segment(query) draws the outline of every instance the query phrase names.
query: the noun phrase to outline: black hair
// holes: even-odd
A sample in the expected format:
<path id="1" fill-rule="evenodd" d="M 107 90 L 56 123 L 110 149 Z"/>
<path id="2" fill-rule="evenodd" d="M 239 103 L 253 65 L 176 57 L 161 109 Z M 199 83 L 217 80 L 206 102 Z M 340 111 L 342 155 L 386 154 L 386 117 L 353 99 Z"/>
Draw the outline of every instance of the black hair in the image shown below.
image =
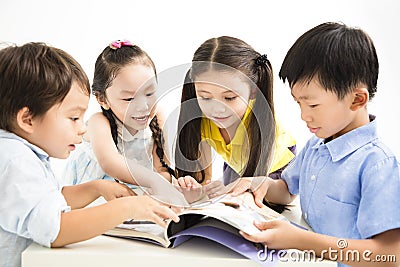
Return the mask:
<path id="1" fill-rule="evenodd" d="M 355 88 L 361 84 L 367 86 L 370 100 L 374 97 L 377 89 L 377 82 L 379 70 L 379 64 L 375 48 L 370 36 L 360 29 L 348 27 L 344 24 L 331 22 L 327 22 L 319 25 L 311 29 L 300 36 L 289 50 L 284 60 L 279 73 L 279 76 L 285 83 L 286 79 L 291 87 L 298 82 L 308 82 L 315 77 L 325 89 L 333 92 L 341 99 Z"/>

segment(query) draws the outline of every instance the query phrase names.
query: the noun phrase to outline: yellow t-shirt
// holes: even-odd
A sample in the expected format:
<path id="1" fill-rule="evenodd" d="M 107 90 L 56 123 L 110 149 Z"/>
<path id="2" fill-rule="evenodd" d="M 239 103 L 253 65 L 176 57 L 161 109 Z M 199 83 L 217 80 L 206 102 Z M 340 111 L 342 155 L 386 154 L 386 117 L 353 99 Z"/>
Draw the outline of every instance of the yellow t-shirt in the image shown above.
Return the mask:
<path id="1" fill-rule="evenodd" d="M 217 125 L 209 119 L 205 117 L 202 118 L 201 125 L 201 138 L 207 142 L 223 159 L 227 164 L 239 174 L 243 173 L 248 160 L 249 151 L 249 144 L 246 140 L 246 136 L 245 123 L 251 111 L 251 106 L 246 111 L 246 112 L 234 136 L 229 144 L 226 144 L 221 134 Z M 287 148 L 295 145 L 296 143 L 295 139 L 282 127 L 281 123 L 277 121 L 276 124 L 276 133 L 275 146 L 273 158 L 269 173 L 271 173 L 287 165 L 294 157 L 293 153 Z"/>

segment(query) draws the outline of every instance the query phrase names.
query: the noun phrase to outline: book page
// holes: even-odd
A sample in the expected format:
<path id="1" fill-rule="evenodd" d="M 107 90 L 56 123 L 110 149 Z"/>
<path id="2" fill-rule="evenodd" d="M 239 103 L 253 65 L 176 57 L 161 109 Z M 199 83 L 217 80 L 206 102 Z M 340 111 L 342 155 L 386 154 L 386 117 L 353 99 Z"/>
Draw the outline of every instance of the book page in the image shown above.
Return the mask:
<path id="1" fill-rule="evenodd" d="M 234 197 L 227 195 L 213 203 L 206 205 L 194 205 L 190 208 L 182 212 L 182 214 L 200 214 L 212 217 L 229 224 L 238 229 L 249 234 L 255 234 L 260 232 L 260 230 L 254 226 L 254 221 L 267 221 L 277 219 L 283 219 L 285 218 L 268 207 L 260 208 L 255 205 L 253 197 L 251 193 L 245 193 L 239 196 Z"/>
<path id="2" fill-rule="evenodd" d="M 136 239 L 146 239 L 155 241 L 164 247 L 168 247 L 170 244 L 169 240 L 165 240 L 165 228 L 157 224 L 151 222 L 145 221 L 131 221 L 126 223 L 120 224 L 116 227 L 106 232 L 105 235 L 115 236 L 119 237 Z"/>

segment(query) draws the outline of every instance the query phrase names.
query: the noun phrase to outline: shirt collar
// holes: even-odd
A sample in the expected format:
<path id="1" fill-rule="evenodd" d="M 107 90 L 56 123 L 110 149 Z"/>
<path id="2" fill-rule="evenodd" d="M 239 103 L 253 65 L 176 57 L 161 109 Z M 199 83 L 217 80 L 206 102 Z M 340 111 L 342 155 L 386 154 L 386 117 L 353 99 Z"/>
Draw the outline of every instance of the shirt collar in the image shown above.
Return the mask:
<path id="1" fill-rule="evenodd" d="M 152 133 L 149 127 L 147 127 L 143 130 L 138 131 L 133 135 L 129 132 L 127 128 L 124 126 L 122 122 L 117 119 L 116 120 L 117 130 L 119 138 L 124 141 L 126 142 L 130 142 L 136 139 L 147 139 L 151 137 Z"/>
<path id="2" fill-rule="evenodd" d="M 17 140 L 21 142 L 32 150 L 40 159 L 40 160 L 44 160 L 49 161 L 49 155 L 43 150 L 37 146 L 28 142 L 28 141 L 15 134 L 11 132 L 6 131 L 2 129 L 0 129 L 0 138 Z"/>
<path id="3" fill-rule="evenodd" d="M 335 162 L 340 160 L 370 142 L 378 138 L 376 121 L 374 116 L 370 114 L 370 123 L 367 124 L 353 130 L 325 144 L 323 138 L 313 146 L 313 149 L 317 149 L 322 146 L 326 146 L 332 158 L 332 161 Z"/>

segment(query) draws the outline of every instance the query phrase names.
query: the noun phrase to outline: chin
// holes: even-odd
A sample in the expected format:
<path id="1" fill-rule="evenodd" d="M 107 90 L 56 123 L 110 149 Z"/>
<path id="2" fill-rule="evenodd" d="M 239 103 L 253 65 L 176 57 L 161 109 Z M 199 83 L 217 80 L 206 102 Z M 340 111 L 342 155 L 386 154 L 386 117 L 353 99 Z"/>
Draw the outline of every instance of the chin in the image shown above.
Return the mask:
<path id="1" fill-rule="evenodd" d="M 137 126 L 135 127 L 131 127 L 132 129 L 136 131 L 140 131 L 145 129 L 150 126 L 148 125 L 150 124 L 146 124 L 146 125 Z"/>
<path id="2" fill-rule="evenodd" d="M 51 157 L 59 159 L 67 159 L 70 155 L 70 151 L 68 151 L 66 152 L 61 154 L 60 152 L 60 154 L 51 156 Z"/>
<path id="3" fill-rule="evenodd" d="M 332 137 L 332 135 L 320 134 L 316 133 L 315 136 L 322 139 L 327 139 L 331 137 Z"/>

